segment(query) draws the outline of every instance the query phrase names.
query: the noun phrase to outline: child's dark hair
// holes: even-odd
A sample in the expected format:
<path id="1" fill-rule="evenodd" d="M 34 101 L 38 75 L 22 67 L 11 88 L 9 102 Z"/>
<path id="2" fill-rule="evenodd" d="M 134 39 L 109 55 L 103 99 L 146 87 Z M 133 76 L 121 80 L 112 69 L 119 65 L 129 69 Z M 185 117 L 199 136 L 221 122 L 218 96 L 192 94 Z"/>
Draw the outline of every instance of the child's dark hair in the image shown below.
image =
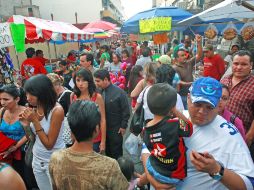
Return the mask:
<path id="1" fill-rule="evenodd" d="M 147 99 L 147 103 L 150 110 L 154 115 L 165 116 L 167 116 L 172 108 L 176 105 L 177 98 L 177 94 L 174 88 L 168 84 L 166 83 L 157 83 L 152 86 L 148 92 Z"/>
<path id="2" fill-rule="evenodd" d="M 230 92 L 229 87 L 224 84 L 221 83 L 221 85 L 222 89 L 226 89 L 228 92 L 230 96 Z"/>
<path id="3" fill-rule="evenodd" d="M 168 64 L 162 64 L 156 71 L 156 82 L 159 83 L 163 83 L 165 82 L 171 85 L 172 85 L 173 81 L 176 71 Z"/>
<path id="4" fill-rule="evenodd" d="M 94 82 L 92 73 L 89 71 L 85 69 L 80 69 L 76 74 L 75 72 L 74 79 L 74 83 L 75 85 L 73 90 L 74 92 L 77 96 L 78 98 L 81 94 L 81 92 L 78 88 L 76 82 L 76 78 L 79 77 L 83 78 L 84 80 L 88 82 L 88 91 L 91 98 L 96 90 L 96 86 Z"/>
<path id="5" fill-rule="evenodd" d="M 97 125 L 99 125 L 101 119 L 101 115 L 98 107 L 95 103 L 91 101 L 78 100 L 71 104 L 71 105 L 69 109 L 68 115 L 67 117 L 70 128 L 78 143 L 79 142 L 83 142 L 91 139 L 92 138 L 95 131 Z"/>
<path id="6" fill-rule="evenodd" d="M 24 90 L 22 88 L 18 88 L 16 85 L 12 84 L 8 84 L 3 86 L 0 88 L 0 93 L 6 93 L 13 97 L 15 99 L 19 97 L 20 99 L 18 103 L 18 105 L 25 106 L 25 105 L 27 102 L 26 96 Z"/>
<path id="7" fill-rule="evenodd" d="M 127 181 L 131 181 L 134 175 L 134 163 L 129 159 L 122 157 L 121 157 L 117 159 L 117 161 L 124 176 L 126 177 Z"/>

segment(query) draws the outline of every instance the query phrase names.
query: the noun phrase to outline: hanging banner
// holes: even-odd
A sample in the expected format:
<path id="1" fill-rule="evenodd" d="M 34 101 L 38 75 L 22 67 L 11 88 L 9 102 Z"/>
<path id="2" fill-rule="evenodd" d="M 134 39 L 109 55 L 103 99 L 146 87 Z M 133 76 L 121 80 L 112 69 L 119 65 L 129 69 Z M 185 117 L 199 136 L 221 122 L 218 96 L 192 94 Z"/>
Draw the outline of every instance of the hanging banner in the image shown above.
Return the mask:
<path id="1" fill-rule="evenodd" d="M 140 33 L 149 33 L 165 31 L 170 31 L 172 26 L 172 17 L 158 17 L 150 19 L 139 20 L 139 25 Z"/>
<path id="2" fill-rule="evenodd" d="M 20 52 L 25 52 L 25 25 L 23 24 L 17 24 L 11 23 L 10 26 L 11 31 L 13 39 L 14 44 L 17 52 L 19 53 Z"/>
<path id="3" fill-rule="evenodd" d="M 13 42 L 9 26 L 9 23 L 0 23 L 0 48 L 8 47 L 13 46 Z"/>

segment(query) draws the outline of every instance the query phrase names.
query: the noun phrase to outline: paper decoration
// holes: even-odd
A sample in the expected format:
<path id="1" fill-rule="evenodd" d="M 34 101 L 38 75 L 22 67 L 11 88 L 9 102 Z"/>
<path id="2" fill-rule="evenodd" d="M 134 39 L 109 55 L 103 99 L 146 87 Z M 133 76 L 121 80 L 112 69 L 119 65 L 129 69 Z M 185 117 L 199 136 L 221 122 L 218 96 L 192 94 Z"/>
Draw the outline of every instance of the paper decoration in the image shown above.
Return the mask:
<path id="1" fill-rule="evenodd" d="M 139 25 L 140 33 L 150 33 L 164 31 L 169 31 L 171 30 L 172 22 L 172 17 L 157 17 L 155 18 L 149 19 L 139 20 Z"/>
<path id="2" fill-rule="evenodd" d="M 0 48 L 8 47 L 13 46 L 13 42 L 11 34 L 10 29 L 9 23 L 0 23 Z"/>
<path id="3" fill-rule="evenodd" d="M 169 39 L 167 33 L 160 33 L 162 34 L 157 34 L 153 35 L 153 39 L 155 45 L 156 43 L 156 45 L 168 43 Z"/>
<path id="4" fill-rule="evenodd" d="M 17 52 L 25 52 L 25 25 L 23 24 L 17 24 L 11 23 L 10 26 L 12 37 L 15 47 Z"/>

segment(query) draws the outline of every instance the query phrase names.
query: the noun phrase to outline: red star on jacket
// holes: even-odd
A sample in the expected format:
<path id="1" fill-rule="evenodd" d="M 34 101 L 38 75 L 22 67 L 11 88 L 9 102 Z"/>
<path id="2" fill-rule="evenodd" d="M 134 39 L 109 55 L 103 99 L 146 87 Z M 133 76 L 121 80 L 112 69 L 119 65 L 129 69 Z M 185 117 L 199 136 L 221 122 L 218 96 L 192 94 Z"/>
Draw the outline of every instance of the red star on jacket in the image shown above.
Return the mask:
<path id="1" fill-rule="evenodd" d="M 151 154 L 157 157 L 157 156 L 162 157 L 166 157 L 166 146 L 160 143 L 155 143 L 153 147 L 153 151 L 152 149 Z"/>

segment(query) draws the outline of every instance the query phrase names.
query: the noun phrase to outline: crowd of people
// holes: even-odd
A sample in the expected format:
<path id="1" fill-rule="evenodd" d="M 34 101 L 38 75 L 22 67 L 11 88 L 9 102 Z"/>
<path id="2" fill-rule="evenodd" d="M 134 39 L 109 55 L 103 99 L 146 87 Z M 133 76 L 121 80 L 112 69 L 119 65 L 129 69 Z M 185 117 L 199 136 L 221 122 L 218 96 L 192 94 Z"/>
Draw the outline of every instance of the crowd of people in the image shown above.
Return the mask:
<path id="1" fill-rule="evenodd" d="M 254 79 L 252 72 L 253 56 L 246 50 L 240 50 L 239 46 L 233 44 L 229 55 L 223 59 L 210 44 L 203 45 L 201 35 L 195 35 L 195 52 L 188 38 L 181 44 L 174 38 L 172 47 L 167 53 L 154 59 L 156 53 L 149 47 L 147 42 L 140 44 L 122 39 L 118 43 L 113 42 L 108 46 L 95 43 L 95 50 L 86 45 L 78 51 L 70 51 L 66 59 L 44 59 L 43 51 L 30 48 L 26 50 L 27 59 L 21 65 L 22 80 L 12 84 L 3 85 L 0 89 L 1 116 L 0 133 L 0 176 L 0 185 L 9 189 L 31 189 L 38 188 L 42 190 L 59 189 L 113 189 L 118 190 L 147 189 L 232 189 L 251 190 L 254 186 Z M 139 106 L 143 108 L 143 130 L 138 135 L 142 140 L 143 144 L 138 153 L 143 164 L 143 173 L 137 173 L 132 159 L 123 154 L 124 137 L 129 126 L 129 121 Z M 56 64 L 52 62 L 57 62 L 54 72 L 45 69 L 46 65 Z M 199 77 L 195 79 L 194 72 L 199 69 Z M 8 174 L 13 180 L 12 185 L 7 178 Z"/>

